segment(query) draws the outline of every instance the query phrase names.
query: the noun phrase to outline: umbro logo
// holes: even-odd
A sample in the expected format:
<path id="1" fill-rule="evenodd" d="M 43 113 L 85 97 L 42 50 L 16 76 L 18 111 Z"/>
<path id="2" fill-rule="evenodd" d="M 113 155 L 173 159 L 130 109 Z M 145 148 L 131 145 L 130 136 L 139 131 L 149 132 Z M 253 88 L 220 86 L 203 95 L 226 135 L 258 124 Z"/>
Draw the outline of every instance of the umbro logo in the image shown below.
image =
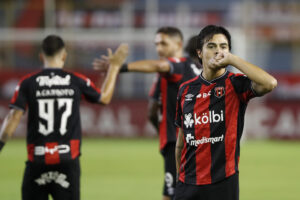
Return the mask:
<path id="1" fill-rule="evenodd" d="M 185 96 L 185 101 L 192 101 L 192 98 L 195 96 L 192 94 L 188 94 L 186 95 Z"/>

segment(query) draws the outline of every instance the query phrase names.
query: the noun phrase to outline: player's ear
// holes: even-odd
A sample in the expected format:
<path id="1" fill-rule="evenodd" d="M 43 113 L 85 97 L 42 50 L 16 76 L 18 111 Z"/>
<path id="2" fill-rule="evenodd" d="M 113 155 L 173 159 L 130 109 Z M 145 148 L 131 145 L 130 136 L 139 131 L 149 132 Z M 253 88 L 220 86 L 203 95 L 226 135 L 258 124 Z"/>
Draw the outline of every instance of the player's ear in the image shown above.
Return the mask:
<path id="1" fill-rule="evenodd" d="M 41 51 L 39 54 L 39 58 L 43 63 L 44 61 L 44 55 Z"/>
<path id="2" fill-rule="evenodd" d="M 67 53 L 66 50 L 63 50 L 62 54 L 62 58 L 63 62 L 65 62 L 67 57 Z"/>
<path id="3" fill-rule="evenodd" d="M 202 59 L 203 55 L 202 56 L 202 51 L 199 49 L 195 50 L 197 51 L 198 57 Z"/>

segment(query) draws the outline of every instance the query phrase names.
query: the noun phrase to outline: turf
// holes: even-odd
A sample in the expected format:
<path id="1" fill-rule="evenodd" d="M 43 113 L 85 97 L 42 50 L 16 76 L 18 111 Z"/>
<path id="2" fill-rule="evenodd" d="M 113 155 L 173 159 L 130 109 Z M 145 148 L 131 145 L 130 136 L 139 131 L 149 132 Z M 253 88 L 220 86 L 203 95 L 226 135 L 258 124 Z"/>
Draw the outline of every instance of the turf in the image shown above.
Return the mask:
<path id="1" fill-rule="evenodd" d="M 132 139 L 128 140 L 116 139 L 92 139 L 84 138 L 83 142 L 81 162 L 82 169 L 81 190 L 81 196 L 83 200 L 96 200 L 100 199 L 113 200 L 146 200 L 161 199 L 162 184 L 163 178 L 163 165 L 161 156 L 159 154 L 157 140 L 149 139 Z M 300 143 L 296 142 L 262 141 L 247 141 L 242 147 L 240 166 L 240 200 L 300 200 Z M 0 155 L 0 200 L 13 200 L 20 199 L 20 190 L 26 156 L 24 140 L 11 140 L 4 148 Z"/>

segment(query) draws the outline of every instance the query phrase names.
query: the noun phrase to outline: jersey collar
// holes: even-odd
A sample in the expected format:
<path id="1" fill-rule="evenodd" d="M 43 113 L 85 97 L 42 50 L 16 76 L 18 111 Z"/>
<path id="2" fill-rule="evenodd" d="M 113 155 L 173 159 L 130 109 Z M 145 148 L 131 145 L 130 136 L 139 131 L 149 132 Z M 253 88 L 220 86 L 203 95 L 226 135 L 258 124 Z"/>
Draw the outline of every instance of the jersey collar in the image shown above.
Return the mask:
<path id="1" fill-rule="evenodd" d="M 204 83 L 206 85 L 210 85 L 215 83 L 218 82 L 218 81 L 223 79 L 226 78 L 229 73 L 227 70 L 226 68 L 226 71 L 220 76 L 210 81 L 207 80 L 202 76 L 203 70 L 199 76 L 202 83 Z"/>

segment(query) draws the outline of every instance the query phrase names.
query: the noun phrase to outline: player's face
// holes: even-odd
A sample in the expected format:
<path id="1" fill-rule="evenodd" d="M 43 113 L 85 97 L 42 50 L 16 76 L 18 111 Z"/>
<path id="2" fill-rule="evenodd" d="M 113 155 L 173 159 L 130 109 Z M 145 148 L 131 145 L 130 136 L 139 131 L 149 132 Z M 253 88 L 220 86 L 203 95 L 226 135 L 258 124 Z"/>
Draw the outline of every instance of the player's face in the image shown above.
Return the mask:
<path id="1" fill-rule="evenodd" d="M 177 51 L 181 50 L 179 49 L 181 48 L 179 39 L 175 37 L 171 37 L 166 34 L 161 33 L 157 33 L 159 34 L 156 34 L 155 39 L 156 50 L 160 59 L 174 57 Z"/>
<path id="2" fill-rule="evenodd" d="M 209 66 L 209 61 L 216 56 L 221 53 L 229 52 L 229 47 L 227 38 L 222 34 L 215 34 L 211 39 L 205 42 L 202 48 L 202 52 L 198 50 L 198 55 L 202 60 L 203 66 Z"/>

